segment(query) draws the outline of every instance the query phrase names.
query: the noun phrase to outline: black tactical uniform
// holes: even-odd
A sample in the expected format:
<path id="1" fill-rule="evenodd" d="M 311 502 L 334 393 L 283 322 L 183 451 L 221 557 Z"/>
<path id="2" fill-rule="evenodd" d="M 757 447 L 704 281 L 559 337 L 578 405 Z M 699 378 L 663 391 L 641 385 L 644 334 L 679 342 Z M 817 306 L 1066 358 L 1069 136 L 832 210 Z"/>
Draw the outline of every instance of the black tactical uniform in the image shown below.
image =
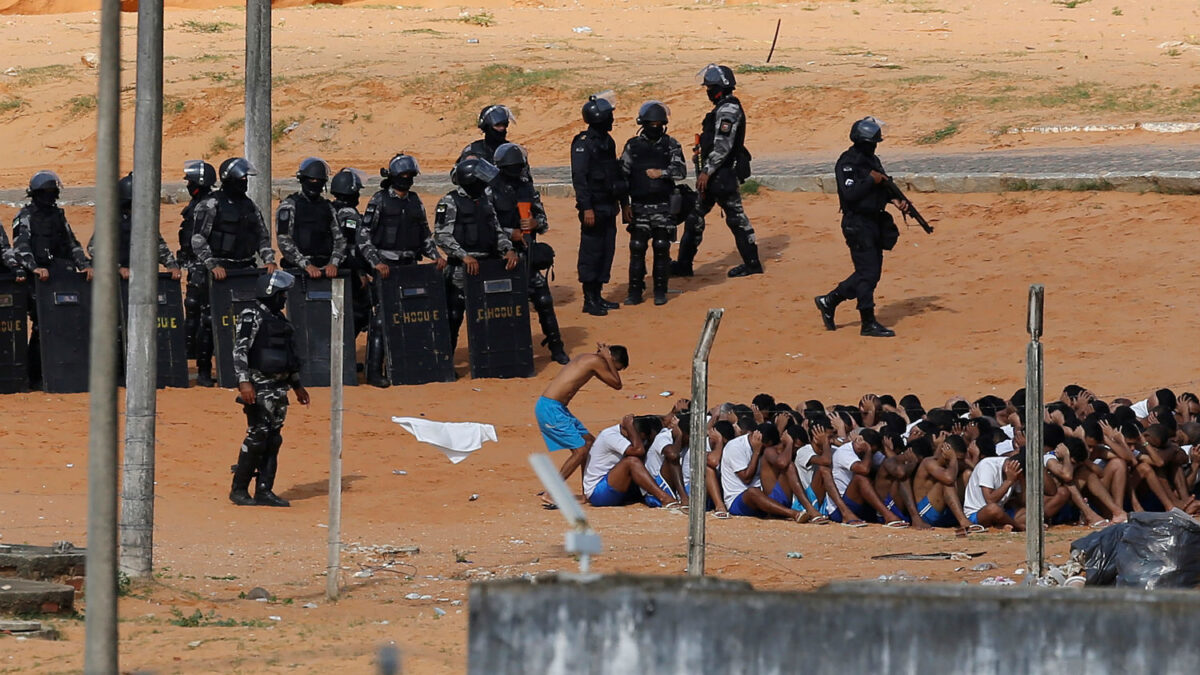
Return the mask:
<path id="1" fill-rule="evenodd" d="M 617 160 L 615 143 L 610 134 L 613 123 L 613 106 L 608 100 L 593 96 L 583 107 L 583 117 L 590 127 L 573 138 L 571 149 L 571 163 L 572 181 L 581 224 L 581 230 L 577 269 L 584 299 L 583 311 L 596 316 L 606 315 L 609 310 L 618 308 L 620 304 L 606 300 L 602 296 L 603 285 L 609 282 L 612 262 L 615 254 L 616 218 L 627 191 Z M 594 216 L 594 225 L 586 225 L 587 212 Z"/>
<path id="2" fill-rule="evenodd" d="M 327 267 L 338 268 L 346 256 L 346 242 L 333 204 L 322 195 L 328 176 L 328 165 L 318 158 L 308 158 L 303 161 L 297 175 L 303 189 L 284 198 L 277 210 L 277 236 L 283 267 L 294 272 L 299 271 L 303 272 L 309 267 L 323 268 Z"/>
<path id="3" fill-rule="evenodd" d="M 185 163 L 184 177 L 191 200 L 182 211 L 179 232 L 179 248 L 176 254 L 179 264 L 188 271 L 184 303 L 187 347 L 187 357 L 201 362 L 211 362 L 213 346 L 211 328 L 211 311 L 209 300 L 208 271 L 196 258 L 192 245 L 195 209 L 198 203 L 208 197 L 216 183 L 216 169 L 203 160 L 191 160 Z"/>
<path id="4" fill-rule="evenodd" d="M 758 254 L 755 233 L 744 211 L 740 193 L 740 185 L 744 177 L 749 175 L 749 155 L 745 148 L 746 118 L 739 101 L 733 94 L 736 83 L 732 70 L 725 66 L 709 65 L 702 72 L 703 82 L 714 107 L 703 120 L 698 153 L 701 173 L 707 176 L 705 190 L 698 190 L 699 198 L 696 208 L 686 221 L 684 233 L 679 246 L 678 257 L 672 267 L 676 276 L 691 276 L 693 260 L 702 240 L 705 227 L 704 218 L 715 205 L 720 205 L 743 263 L 729 270 L 728 276 L 737 277 L 763 273 Z"/>
<path id="5" fill-rule="evenodd" d="M 359 252 L 357 241 L 358 229 L 362 221 L 362 216 L 358 209 L 363 182 L 360 173 L 356 170 L 347 168 L 338 172 L 330 181 L 330 192 L 334 196 L 333 205 L 346 247 L 346 256 L 342 262 L 342 269 L 350 273 L 350 283 L 355 335 L 367 331 L 371 309 L 368 269 Z"/>
<path id="6" fill-rule="evenodd" d="M 120 268 L 126 269 L 130 268 L 132 236 L 132 206 L 133 178 L 132 174 L 128 174 L 119 181 L 119 188 L 121 219 L 119 225 L 119 235 L 118 264 Z M 166 241 L 158 233 L 158 260 L 161 265 L 169 270 L 178 270 L 179 266 Z M 94 234 L 87 246 L 88 255 L 94 257 Z"/>
<path id="7" fill-rule="evenodd" d="M 528 164 L 523 147 L 508 142 L 497 149 L 496 164 L 501 173 L 489 187 L 496 214 L 502 228 L 529 268 L 529 300 L 537 313 L 544 337 L 542 344 L 547 346 L 553 360 L 561 364 L 569 363 L 556 317 L 553 298 L 548 286 L 546 271 L 542 266 L 546 261 L 532 259 L 530 253 L 538 235 L 547 233 L 549 226 L 544 207 L 539 194 L 532 183 L 525 175 Z M 527 205 L 529 218 L 533 221 L 530 229 L 522 234 L 521 204 Z M 540 244 L 539 251 L 545 251 L 548 245 Z"/>
<path id="8" fill-rule="evenodd" d="M 876 337 L 891 337 L 895 333 L 877 322 L 874 311 L 874 291 L 881 277 L 884 250 L 891 250 L 900 234 L 892 218 L 885 209 L 890 197 L 885 187 L 872 176 L 872 171 L 884 176 L 883 165 L 875 153 L 876 144 L 882 141 L 880 125 L 871 117 L 855 122 L 849 137 L 854 144 L 839 157 L 835 166 L 835 174 L 842 217 L 842 233 L 849 248 L 854 271 L 831 292 L 814 299 L 827 330 L 835 330 L 834 311 L 842 301 L 855 297 L 861 318 L 861 335 Z"/>
<path id="9" fill-rule="evenodd" d="M 51 171 L 40 171 L 32 177 L 27 193 L 32 201 L 20 210 L 13 223 L 13 251 L 20 264 L 31 274 L 38 269 L 48 269 L 56 259 L 70 261 L 77 271 L 90 270 L 91 263 L 67 221 L 63 210 L 56 205 L 61 189 L 61 180 Z M 40 339 L 35 290 L 31 289 L 28 297 L 31 332 L 27 353 L 30 383 L 35 388 L 40 387 L 41 378 Z"/>

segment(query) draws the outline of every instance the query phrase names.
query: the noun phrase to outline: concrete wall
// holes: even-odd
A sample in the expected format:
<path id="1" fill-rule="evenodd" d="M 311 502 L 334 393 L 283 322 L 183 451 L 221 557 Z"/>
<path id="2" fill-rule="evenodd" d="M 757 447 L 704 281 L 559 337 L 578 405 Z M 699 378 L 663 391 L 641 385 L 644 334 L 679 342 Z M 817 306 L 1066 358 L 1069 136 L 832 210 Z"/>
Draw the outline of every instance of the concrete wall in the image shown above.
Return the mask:
<path id="1" fill-rule="evenodd" d="M 744 584 L 708 579 L 697 581 L 671 577 L 565 577 L 474 583 L 470 589 L 469 672 L 475 675 L 612 675 L 690 673 L 752 674 L 819 673 L 890 675 L 894 673 L 1069 674 L 1145 673 L 1193 675 L 1200 671 L 1200 642 L 1193 637 L 1200 622 L 1200 597 L 1192 592 L 921 585 L 837 584 L 808 593 L 755 592 Z"/>

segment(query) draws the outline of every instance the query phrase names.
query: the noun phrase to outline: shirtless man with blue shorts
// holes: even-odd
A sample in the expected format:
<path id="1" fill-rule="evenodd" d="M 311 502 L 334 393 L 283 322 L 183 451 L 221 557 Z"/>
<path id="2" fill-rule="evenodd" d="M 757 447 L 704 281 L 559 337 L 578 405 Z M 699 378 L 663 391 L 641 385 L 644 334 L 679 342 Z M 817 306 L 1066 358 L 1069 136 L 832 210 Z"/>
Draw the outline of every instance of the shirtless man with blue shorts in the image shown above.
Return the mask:
<path id="1" fill-rule="evenodd" d="M 623 386 L 619 372 L 628 366 L 628 353 L 624 346 L 599 343 L 596 352 L 575 356 L 561 370 L 545 389 L 535 406 L 535 414 L 539 428 L 549 451 L 568 449 L 572 452 L 559 469 L 564 482 L 584 464 L 595 438 L 577 418 L 566 407 L 582 387 L 594 377 L 616 390 L 620 390 Z"/>

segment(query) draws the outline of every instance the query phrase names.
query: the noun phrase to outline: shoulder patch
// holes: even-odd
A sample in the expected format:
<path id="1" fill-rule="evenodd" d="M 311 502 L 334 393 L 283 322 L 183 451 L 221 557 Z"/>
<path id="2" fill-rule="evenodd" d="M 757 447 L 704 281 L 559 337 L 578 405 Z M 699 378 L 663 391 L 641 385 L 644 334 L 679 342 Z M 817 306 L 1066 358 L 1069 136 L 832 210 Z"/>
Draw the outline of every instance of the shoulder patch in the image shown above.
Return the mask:
<path id="1" fill-rule="evenodd" d="M 848 178 L 844 180 L 845 187 L 849 187 L 853 186 L 855 182 L 853 178 Z"/>
<path id="2" fill-rule="evenodd" d="M 732 129 L 732 122 L 727 120 L 722 120 L 718 128 L 718 132 L 725 135 L 731 133 Z"/>
<path id="3" fill-rule="evenodd" d="M 448 206 L 445 202 L 438 202 L 436 209 L 436 214 L 442 214 L 446 213 Z"/>

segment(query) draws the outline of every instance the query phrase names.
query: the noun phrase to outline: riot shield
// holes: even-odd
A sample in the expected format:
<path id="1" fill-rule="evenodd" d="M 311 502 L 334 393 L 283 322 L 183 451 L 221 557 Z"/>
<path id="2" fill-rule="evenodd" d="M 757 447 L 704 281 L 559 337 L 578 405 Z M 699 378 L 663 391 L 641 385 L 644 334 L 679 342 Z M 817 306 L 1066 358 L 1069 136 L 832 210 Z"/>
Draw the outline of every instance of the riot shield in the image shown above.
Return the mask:
<path id="1" fill-rule="evenodd" d="M 455 378 L 450 340 L 444 277 L 434 264 L 416 265 L 392 265 L 388 279 L 377 278 L 375 283 L 382 296 L 380 311 L 384 312 L 385 335 L 389 378 L 392 384 L 420 384 L 430 382 L 453 382 Z"/>
<path id="2" fill-rule="evenodd" d="M 301 362 L 301 380 L 305 387 L 328 387 L 331 381 L 331 361 L 330 357 L 332 280 L 327 278 L 312 279 L 302 270 L 295 270 L 296 284 L 288 291 L 287 304 L 287 316 L 294 326 L 296 343 Z M 353 316 L 349 310 L 352 279 L 342 272 L 341 277 L 345 283 L 343 345 L 343 385 L 357 385 Z"/>
<path id="3" fill-rule="evenodd" d="M 88 391 L 91 284 L 86 279 L 86 275 L 64 264 L 55 264 L 49 270 L 50 276 L 47 281 L 36 281 L 36 304 L 38 315 L 43 384 L 43 391 L 50 393 L 76 393 Z M 118 340 L 120 335 L 113 335 L 112 340 Z"/>
<path id="4" fill-rule="evenodd" d="M 181 284 L 180 280 L 172 280 L 170 272 L 159 272 L 158 277 L 158 287 L 156 297 L 156 388 L 176 387 L 185 388 L 189 386 L 189 366 L 186 356 L 186 339 Z M 129 286 L 128 280 L 121 280 L 122 304 L 122 334 L 127 336 L 128 328 Z M 128 358 L 123 356 L 123 362 Z"/>
<path id="5" fill-rule="evenodd" d="M 505 269 L 504 260 L 479 260 L 479 274 L 466 276 L 466 319 L 471 374 L 473 378 L 497 378 L 530 377 L 534 375 L 533 355 L 528 303 L 528 271 L 525 265 L 518 265 L 511 271 Z"/>
<path id="6" fill-rule="evenodd" d="M 256 299 L 255 285 L 258 278 L 265 270 L 257 268 L 243 269 L 226 269 L 226 280 L 218 281 L 210 277 L 210 301 L 214 338 L 213 342 L 218 384 L 224 388 L 237 388 L 238 384 L 232 360 L 237 320 L 243 310 L 253 305 Z"/>
<path id="7" fill-rule="evenodd" d="M 29 281 L 16 282 L 16 274 L 6 273 L 0 275 L 0 393 L 13 393 L 27 391 L 29 387 L 28 376 L 27 351 L 28 334 L 27 311 Z"/>

